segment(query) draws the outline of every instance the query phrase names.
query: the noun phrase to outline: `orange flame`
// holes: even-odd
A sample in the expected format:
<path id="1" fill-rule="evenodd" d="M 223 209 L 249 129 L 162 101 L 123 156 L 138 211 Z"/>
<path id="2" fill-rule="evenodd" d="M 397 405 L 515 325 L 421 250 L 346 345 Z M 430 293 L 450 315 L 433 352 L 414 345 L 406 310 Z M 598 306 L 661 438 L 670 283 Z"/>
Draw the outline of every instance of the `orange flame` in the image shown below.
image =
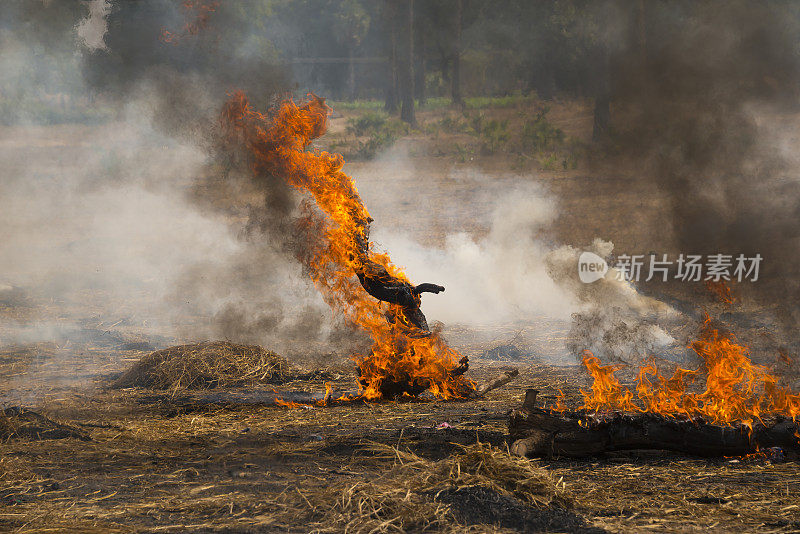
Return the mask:
<path id="1" fill-rule="evenodd" d="M 214 1 L 209 3 L 205 3 L 195 0 L 184 0 L 181 5 L 185 13 L 186 18 L 193 15 L 194 18 L 185 22 L 181 31 L 177 33 L 171 32 L 165 28 L 162 29 L 159 40 L 165 43 L 176 44 L 185 37 L 191 35 L 196 35 L 208 26 L 211 13 L 215 12 L 219 5 L 219 1 Z"/>
<path id="2" fill-rule="evenodd" d="M 732 335 L 723 334 L 711 325 L 711 318 L 707 314 L 699 338 L 690 345 L 704 363 L 700 370 L 677 369 L 669 380 L 662 376 L 652 362 L 640 369 L 636 381 L 635 394 L 620 383 L 615 374 L 621 366 L 603 366 L 591 352 L 585 351 L 582 362 L 594 380 L 591 391 L 583 391 L 583 409 L 591 411 L 606 410 L 655 413 L 668 416 L 702 417 L 714 423 L 727 424 L 739 422 L 751 429 L 755 421 L 766 415 L 783 415 L 795 420 L 800 416 L 800 396 L 777 384 L 778 380 L 767 368 L 751 362 L 748 348 L 736 343 Z M 687 386 L 701 375 L 705 375 L 705 390 L 701 393 L 687 392 Z"/>
<path id="3" fill-rule="evenodd" d="M 308 409 L 312 407 L 311 405 L 303 403 L 299 403 L 292 401 L 287 401 L 281 398 L 276 398 L 275 401 L 276 404 L 282 406 L 293 409 L 298 409 L 303 408 Z"/>
<path id="4" fill-rule="evenodd" d="M 790 366 L 794 363 L 794 359 L 789 355 L 785 348 L 778 348 L 779 361 L 785 365 Z"/>
<path id="5" fill-rule="evenodd" d="M 713 294 L 721 302 L 729 306 L 733 305 L 737 298 L 733 295 L 731 286 L 724 280 L 714 281 L 705 279 L 704 284 L 707 290 Z"/>
<path id="6" fill-rule="evenodd" d="M 355 276 L 364 266 L 363 254 L 359 254 L 359 246 L 367 240 L 365 221 L 371 220 L 351 178 L 342 171 L 344 161 L 342 155 L 306 150 L 311 141 L 325 133 L 329 109 L 322 98 L 310 94 L 307 102 L 299 106 L 289 99 L 269 116 L 254 110 L 243 93 L 239 92 L 230 97 L 223 111 L 223 122 L 232 138 L 243 144 L 251 155 L 253 172 L 257 175 L 280 177 L 293 187 L 310 195 L 326 218 L 308 226 L 309 239 L 323 242 L 302 258 L 313 281 L 330 307 L 371 336 L 373 344 L 369 354 L 352 356 L 360 371 L 361 396 L 369 401 L 387 397 L 387 385 L 393 383 L 417 384 L 442 399 L 463 397 L 474 391 L 474 383 L 453 372 L 461 355 L 436 334 L 423 338 L 410 336 L 411 329 L 400 321 L 387 322 L 387 312 L 402 318 L 402 308 L 394 305 L 385 306 L 367 294 Z M 392 264 L 388 255 L 376 252 L 370 246 L 369 259 L 382 266 L 394 277 L 403 281 L 409 280 L 401 269 Z"/>

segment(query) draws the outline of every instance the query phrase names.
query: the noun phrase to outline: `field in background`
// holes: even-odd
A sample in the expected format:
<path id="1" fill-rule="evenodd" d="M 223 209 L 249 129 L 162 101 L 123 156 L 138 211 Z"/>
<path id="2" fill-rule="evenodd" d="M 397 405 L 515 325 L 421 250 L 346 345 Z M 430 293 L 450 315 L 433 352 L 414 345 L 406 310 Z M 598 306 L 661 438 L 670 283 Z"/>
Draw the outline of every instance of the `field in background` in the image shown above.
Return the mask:
<path id="1" fill-rule="evenodd" d="M 455 347 L 471 357 L 470 378 L 487 379 L 512 366 L 522 370 L 518 380 L 478 401 L 386 403 L 296 410 L 220 403 L 201 406 L 138 390 L 108 391 L 104 386 L 149 351 L 192 338 L 180 333 L 205 318 L 186 315 L 176 328 L 151 328 L 140 312 L 130 313 L 121 301 L 115 309 L 103 308 L 101 290 L 50 300 L 44 288 L 5 288 L 0 295 L 0 393 L 5 406 L 22 403 L 86 432 L 92 440 L 12 441 L 0 444 L 0 530 L 33 531 L 249 531 L 269 528 L 302 533 L 309 528 L 391 531 L 436 499 L 416 490 L 420 480 L 396 469 L 409 458 L 390 450 L 411 451 L 425 461 L 411 468 L 429 474 L 462 451 L 461 445 L 489 444 L 495 454 L 504 455 L 506 411 L 520 403 L 526 388 L 538 388 L 544 401 L 551 403 L 561 389 L 575 402 L 588 382 L 564 348 L 569 322 L 547 319 L 479 325 L 447 324 L 445 332 Z M 588 102 L 541 102 L 520 96 L 501 99 L 467 99 L 466 110 L 456 110 L 435 99 L 417 115 L 419 126 L 411 129 L 382 114 L 379 102 L 331 103 L 336 113 L 318 147 L 347 154 L 347 166 L 376 221 L 374 229 L 391 228 L 424 244 L 439 245 L 455 230 L 485 236 L 493 198 L 520 185 L 538 184 L 556 199 L 559 214 L 540 239 L 555 244 L 587 245 L 596 237 L 611 239 L 619 250 L 644 252 L 655 235 L 668 241 L 665 199 L 636 180 L 637 169 L 596 157 L 590 144 L 592 114 Z M 489 475 L 473 486 L 444 484 L 453 515 L 441 515 L 453 524 L 434 523 L 440 517 L 418 518 L 406 528 L 462 531 L 469 524 L 478 532 L 529 529 L 640 532 L 644 530 L 789 531 L 800 529 L 800 474 L 796 463 L 774 464 L 761 460 L 731 459 L 701 460 L 666 454 L 639 452 L 578 461 L 548 460 L 530 462 L 551 478 L 548 491 L 564 493 L 557 501 L 535 508 Z M 27 129 L 5 125 L 0 132 L 0 154 L 36 168 L 38 180 L 56 180 L 62 171 L 82 164 L 83 136 L 98 126 L 64 124 Z M 307 354 L 303 366 L 329 370 L 338 389 L 352 389 L 356 376 L 344 355 Z M 356 506 L 366 483 L 370 492 L 398 486 L 420 501 L 381 511 L 374 502 Z M 197 188 L 182 183 L 187 196 L 205 195 L 207 201 L 234 206 L 247 192 Z M 324 392 L 323 380 L 293 382 L 280 387 L 293 391 Z M 739 333 L 765 345 L 758 323 Z M 689 299 L 684 288 L 667 288 L 662 295 Z M 243 212 L 230 212 L 230 225 L 242 224 Z M 403 164 L 404 171 L 396 175 L 377 171 Z M 487 509 L 486 514 L 469 514 L 469 508 Z M 54 325 L 43 338 L 41 324 Z"/>

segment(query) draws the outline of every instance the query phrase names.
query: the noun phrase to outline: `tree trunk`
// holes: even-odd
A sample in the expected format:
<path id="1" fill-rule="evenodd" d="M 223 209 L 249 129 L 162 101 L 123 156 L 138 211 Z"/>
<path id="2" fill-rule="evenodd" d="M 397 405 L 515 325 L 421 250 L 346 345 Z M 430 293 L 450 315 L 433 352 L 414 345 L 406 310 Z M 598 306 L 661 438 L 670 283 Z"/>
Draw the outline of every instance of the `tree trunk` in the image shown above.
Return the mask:
<path id="1" fill-rule="evenodd" d="M 665 450 L 706 457 L 739 456 L 753 453 L 760 449 L 778 447 L 793 454 L 800 453 L 800 445 L 795 435 L 799 425 L 788 419 L 778 418 L 768 427 L 756 421 L 751 435 L 743 425 L 720 426 L 697 420 L 668 418 L 653 414 L 624 415 L 617 413 L 601 418 L 585 412 L 569 412 L 561 413 L 535 407 L 536 390 L 528 390 L 523 406 L 510 414 L 509 433 L 512 444 L 511 451 L 517 455 L 532 457 L 549 456 L 585 457 L 611 451 L 645 449 Z"/>
<path id="2" fill-rule="evenodd" d="M 599 44 L 596 51 L 595 72 L 593 83 L 594 87 L 594 113 L 593 136 L 593 141 L 601 141 L 605 139 L 609 133 L 611 117 L 610 108 L 610 73 L 608 53 L 605 44 Z"/>
<path id="3" fill-rule="evenodd" d="M 384 0 L 383 6 L 384 24 L 386 33 L 389 37 L 387 73 L 385 91 L 385 103 L 384 108 L 387 113 L 393 114 L 397 112 L 398 108 L 398 68 L 397 45 L 397 10 L 393 0 Z"/>
<path id="4" fill-rule="evenodd" d="M 348 77 L 348 97 L 351 102 L 356 99 L 355 69 L 354 52 L 355 45 L 351 44 L 349 48 Z"/>
<path id="5" fill-rule="evenodd" d="M 451 96 L 453 104 L 463 107 L 463 100 L 461 92 L 461 86 L 460 82 L 461 74 L 461 67 L 460 63 L 461 57 L 461 38 L 463 19 L 463 0 L 456 0 L 455 21 L 455 29 L 453 45 L 452 78 L 451 76 Z"/>
<path id="6" fill-rule="evenodd" d="M 399 21 L 404 27 L 402 34 L 403 39 L 402 56 L 400 63 L 400 76 L 399 76 L 401 100 L 401 119 L 406 122 L 412 125 L 416 124 L 414 104 L 413 51 L 413 42 L 414 38 L 413 27 L 413 0 L 404 0 L 401 9 L 403 17 L 398 17 Z"/>
<path id="7" fill-rule="evenodd" d="M 646 19 L 646 9 L 645 0 L 638 0 L 636 20 L 637 30 L 637 46 L 639 54 L 639 60 L 642 65 L 646 65 L 647 59 Z"/>
<path id="8" fill-rule="evenodd" d="M 418 20 L 415 30 L 416 44 L 415 43 L 416 57 L 417 57 L 415 69 L 415 95 L 418 101 L 419 108 L 423 108 L 426 104 L 426 89 L 425 78 L 426 74 L 425 55 L 425 35 Z"/>

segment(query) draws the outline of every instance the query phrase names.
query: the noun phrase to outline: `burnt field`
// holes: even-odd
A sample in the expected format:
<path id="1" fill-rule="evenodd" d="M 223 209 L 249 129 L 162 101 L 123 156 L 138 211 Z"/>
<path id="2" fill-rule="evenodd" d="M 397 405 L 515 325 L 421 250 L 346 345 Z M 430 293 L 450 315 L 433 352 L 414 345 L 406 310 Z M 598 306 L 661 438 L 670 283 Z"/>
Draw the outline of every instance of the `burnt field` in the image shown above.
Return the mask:
<path id="1" fill-rule="evenodd" d="M 3 529 L 24 532 L 59 531 L 93 532 L 226 531 L 428 531 L 640 531 L 644 530 L 691 531 L 699 529 L 786 532 L 797 530 L 800 519 L 797 503 L 800 475 L 795 461 L 772 462 L 768 457 L 699 459 L 658 451 L 615 452 L 591 458 L 522 460 L 507 453 L 508 410 L 519 405 L 526 387 L 538 388 L 542 399 L 553 401 L 561 389 L 574 399 L 578 387 L 588 386 L 577 367 L 554 367 L 531 361 L 508 363 L 477 360 L 469 375 L 477 380 L 491 377 L 512 365 L 521 371 L 518 380 L 477 400 L 387 402 L 293 409 L 236 402 L 235 391 L 214 390 L 214 403 L 202 392 L 184 392 L 173 397 L 163 391 L 102 389 L 108 381 L 59 388 L 30 379 L 25 385 L 38 390 L 34 409 L 75 430 L 81 437 L 42 439 L 27 434 L 4 440 L 0 479 Z M 323 381 L 293 381 L 277 387 L 279 391 L 323 391 Z M 348 369 L 332 369 L 334 388 L 351 389 L 355 377 Z M 21 355 L 3 352 L 4 374 Z M 13 433 L 14 418 L 5 417 L 2 428 L 6 436 Z M 115 359 L 123 355 L 109 351 L 94 357 Z M 246 391 L 273 392 L 264 386 Z"/>
<path id="2" fill-rule="evenodd" d="M 370 534 L 414 532 L 800 532 L 800 92 L 800 4 L 785 1 L 503 0 L 136 0 L 3 0 L 0 4 L 0 461 L 0 532 L 337 532 Z"/>
<path id="3" fill-rule="evenodd" d="M 269 310 L 293 311 L 274 289 L 254 293 L 251 304 L 225 308 L 213 300 L 215 286 L 230 282 L 224 291 L 243 296 L 272 271 L 243 271 L 237 259 L 229 269 L 198 268 L 211 255 L 229 255 L 246 263 L 254 258 L 236 249 L 205 248 L 187 230 L 137 248 L 137 239 L 196 212 L 184 202 L 214 216 L 190 221 L 216 240 L 248 219 L 248 206 L 259 204 L 257 190 L 192 175 L 217 172 L 215 167 L 169 168 L 182 182 L 172 204 L 147 197 L 127 216 L 107 187 L 85 182 L 77 210 L 64 210 L 57 197 L 39 197 L 34 212 L 21 210 L 13 216 L 59 228 L 27 235 L 20 265 L 36 268 L 42 255 L 54 254 L 56 266 L 38 274 L 50 284 L 3 288 L 0 363 L 0 397 L 5 408 L 24 406 L 50 420 L 28 417 L 8 408 L 0 418 L 0 529 L 13 531 L 136 532 L 184 531 L 211 532 L 449 532 L 551 531 L 555 532 L 734 531 L 792 532 L 800 529 L 800 469 L 795 458 L 766 455 L 702 458 L 651 450 L 620 451 L 581 458 L 522 459 L 509 453 L 508 420 L 530 387 L 539 390 L 540 404 L 579 408 L 593 381 L 569 347 L 579 337 L 567 312 L 543 314 L 561 296 L 530 282 L 540 280 L 537 265 L 503 273 L 524 285 L 486 285 L 486 274 L 564 242 L 588 244 L 596 236 L 614 236 L 614 244 L 625 251 L 664 231 L 656 215 L 667 210 L 663 193 L 635 182 L 636 169 L 583 159 L 575 169 L 548 169 L 502 150 L 488 154 L 474 136 L 421 128 L 405 135 L 375 160 L 356 160 L 345 165 L 375 219 L 375 237 L 418 282 L 462 261 L 474 274 L 459 272 L 444 294 L 424 297 L 429 322 L 443 321 L 442 334 L 454 349 L 471 358 L 466 377 L 480 384 L 514 368 L 521 374 L 513 381 L 478 398 L 441 400 L 424 393 L 420 399 L 290 407 L 274 403 L 323 397 L 328 382 L 335 392 L 355 392 L 358 379 L 348 343 L 332 343 L 304 321 L 269 322 Z M 102 127 L 65 126 L 5 129 L 1 146 L 7 159 L 38 179 L 71 175 L 91 161 L 93 172 L 120 173 L 120 162 L 146 162 L 143 189 L 159 197 L 160 162 L 176 150 L 191 162 L 192 153 L 157 139 L 138 143 L 134 155 L 127 148 L 128 138 L 115 139 Z M 685 315 L 662 326 L 676 340 L 658 353 L 665 365 L 698 366 L 685 346 L 696 338 L 704 309 L 751 348 L 753 358 L 780 372 L 782 383 L 797 383 L 790 364 L 780 360 L 779 346 L 793 358 L 793 345 L 773 329 L 771 309 L 750 304 L 723 305 L 701 286 L 674 283 L 640 289 L 680 309 Z M 157 388 L 116 381 L 155 350 L 205 339 L 230 339 L 274 349 L 292 369 L 270 383 L 275 366 L 258 359 L 255 375 L 194 385 L 180 379 L 190 364 L 172 371 Z M 551 120 L 577 139 L 589 137 L 591 118 L 586 102 L 554 104 Z M 342 110 L 318 146 L 343 152 L 358 150 L 363 140 L 345 127 L 364 112 Z M 132 224 L 143 224 L 143 233 L 101 234 L 101 240 L 85 238 L 107 219 L 92 202 L 105 203 Z M 519 236 L 521 227 L 534 234 L 542 247 L 516 257 L 503 236 Z M 86 281 L 87 264 L 79 253 L 98 249 L 107 251 L 104 276 Z M 497 196 L 522 191 L 543 202 L 498 212 Z M 485 109 L 485 115 L 515 120 L 529 111 L 529 101 Z M 189 256 L 180 269 L 159 270 L 161 254 L 178 244 Z M 435 109 L 419 115 L 423 123 L 436 124 L 452 112 Z M 521 215 L 559 205 L 542 223 Z M 109 144 L 113 157 L 92 159 L 95 143 Z M 479 261 L 453 235 L 471 234 Z M 632 386 L 633 375 L 622 371 L 622 384 Z M 473 146 L 465 162 L 458 145 Z M 604 347 L 625 346 L 630 336 Z M 250 372 L 229 365 L 228 373 Z M 150 264 L 135 260 L 152 253 Z M 470 290 L 476 300 L 459 299 Z"/>

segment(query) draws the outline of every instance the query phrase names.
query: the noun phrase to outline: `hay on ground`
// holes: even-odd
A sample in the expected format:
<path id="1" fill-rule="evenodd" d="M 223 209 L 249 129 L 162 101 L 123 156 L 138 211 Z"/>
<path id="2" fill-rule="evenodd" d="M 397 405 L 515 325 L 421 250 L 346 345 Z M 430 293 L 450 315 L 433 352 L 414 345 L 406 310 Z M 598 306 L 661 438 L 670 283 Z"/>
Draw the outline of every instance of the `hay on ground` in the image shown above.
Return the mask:
<path id="1" fill-rule="evenodd" d="M 486 524 L 508 529 L 537 530 L 561 529 L 574 530 L 585 526 L 584 521 L 570 510 L 571 501 L 563 487 L 544 470 L 529 461 L 512 456 L 505 451 L 478 443 L 440 461 L 430 461 L 414 454 L 378 444 L 373 452 L 380 456 L 392 455 L 398 460 L 394 467 L 375 480 L 348 485 L 335 485 L 309 492 L 299 490 L 285 494 L 294 506 L 287 503 L 287 524 L 303 521 L 314 532 L 348 532 L 355 533 L 400 532 L 470 532 L 477 525 L 485 525 L 476 531 L 484 531 Z"/>
<path id="2" fill-rule="evenodd" d="M 0 440 L 18 439 L 41 440 L 76 438 L 86 441 L 90 439 L 86 433 L 74 427 L 57 422 L 37 412 L 21 407 L 10 407 L 0 410 Z"/>
<path id="3" fill-rule="evenodd" d="M 263 383 L 275 384 L 285 381 L 292 370 L 286 359 L 257 345 L 241 345 L 225 341 L 208 341 L 200 343 L 175 346 L 153 352 L 143 358 L 121 376 L 112 384 L 112 388 L 142 387 L 142 388 L 175 390 L 184 389 L 202 389 L 220 387 L 231 387 Z"/>

